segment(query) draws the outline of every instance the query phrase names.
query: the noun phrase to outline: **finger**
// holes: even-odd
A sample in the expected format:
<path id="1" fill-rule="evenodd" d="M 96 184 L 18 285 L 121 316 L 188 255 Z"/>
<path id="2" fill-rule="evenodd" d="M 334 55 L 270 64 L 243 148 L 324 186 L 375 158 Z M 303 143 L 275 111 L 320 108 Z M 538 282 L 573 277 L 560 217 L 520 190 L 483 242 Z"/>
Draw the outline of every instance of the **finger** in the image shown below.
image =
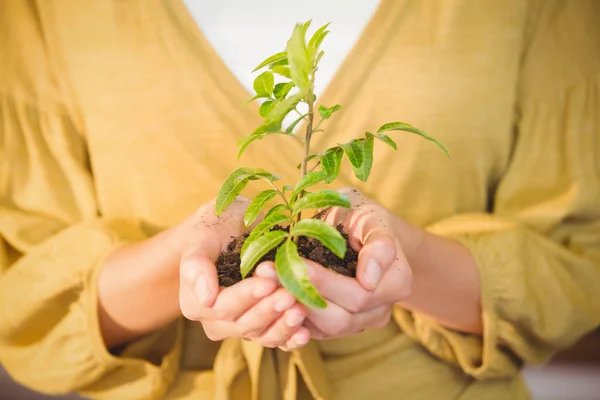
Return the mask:
<path id="1" fill-rule="evenodd" d="M 210 307 L 215 300 L 219 289 L 217 274 L 214 262 L 216 261 L 222 249 L 222 245 L 221 240 L 218 235 L 210 234 L 208 230 L 196 224 L 190 233 L 182 254 L 180 265 L 181 288 L 188 288 L 190 293 L 195 299 L 198 306 L 205 307 Z"/>
<path id="2" fill-rule="evenodd" d="M 276 272 L 274 263 L 271 261 L 267 261 L 260 264 L 256 269 L 253 276 L 263 277 L 269 279 L 275 281 L 279 286 L 280 282 Z"/>
<path id="3" fill-rule="evenodd" d="M 306 310 L 301 305 L 297 304 L 286 311 L 263 332 L 255 341 L 263 346 L 272 348 L 284 345 L 299 328 L 304 321 L 306 314 Z"/>
<path id="4" fill-rule="evenodd" d="M 252 307 L 247 309 L 236 321 L 236 326 L 241 336 L 253 338 L 260 336 L 269 326 L 281 316 L 283 312 L 295 305 L 297 299 L 283 288 L 279 288 L 269 296 L 263 299 Z M 266 279 L 264 278 L 255 278 L 258 279 Z"/>
<path id="5" fill-rule="evenodd" d="M 310 337 L 311 339 L 318 340 L 323 340 L 328 338 L 328 335 L 320 329 L 308 319 L 304 322 L 304 327 L 309 331 Z"/>
<path id="6" fill-rule="evenodd" d="M 291 351 L 299 349 L 305 346 L 309 341 L 311 337 L 310 332 L 306 327 L 302 326 L 286 341 L 284 345 L 278 347 L 284 351 Z"/>
<path id="7" fill-rule="evenodd" d="M 215 320 L 228 321 L 235 321 L 263 299 L 275 291 L 277 284 L 269 279 L 257 277 L 252 277 L 243 280 L 231 286 L 221 290 L 213 306 L 202 310 L 201 312 L 204 318 Z"/>
<path id="8" fill-rule="evenodd" d="M 367 329 L 376 329 L 384 327 L 389 322 L 391 315 L 391 307 L 384 305 L 365 312 L 354 314 L 350 314 L 346 316 L 334 308 L 328 313 L 318 310 L 311 310 L 306 322 L 303 324 L 311 331 L 311 337 L 318 339 L 323 339 L 341 337 L 359 333 Z"/>
<path id="9" fill-rule="evenodd" d="M 364 289 L 356 279 L 338 274 L 311 261 L 304 259 L 307 269 L 308 277 L 319 293 L 329 301 L 334 303 L 345 310 L 352 313 L 363 311 L 365 306 L 373 295 L 373 293 Z"/>
<path id="10" fill-rule="evenodd" d="M 396 244 L 396 240 L 387 232 L 383 230 L 374 230 L 368 235 L 358 256 L 358 260 L 356 278 L 361 285 L 367 290 L 374 291 L 377 287 L 386 271 L 396 260 L 398 248 Z"/>
<path id="11" fill-rule="evenodd" d="M 397 259 L 385 273 L 373 296 L 369 301 L 365 308 L 371 308 L 385 304 L 393 304 L 404 300 L 410 296 L 412 287 L 412 270 L 406 259 L 399 248 L 397 254 L 399 255 Z"/>

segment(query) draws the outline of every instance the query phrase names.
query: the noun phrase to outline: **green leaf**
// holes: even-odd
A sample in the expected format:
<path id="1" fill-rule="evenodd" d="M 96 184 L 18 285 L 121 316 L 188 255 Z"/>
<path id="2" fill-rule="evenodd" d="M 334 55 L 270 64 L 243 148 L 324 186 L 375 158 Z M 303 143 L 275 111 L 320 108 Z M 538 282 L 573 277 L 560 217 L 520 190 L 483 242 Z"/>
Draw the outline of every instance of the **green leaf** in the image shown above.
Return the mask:
<path id="1" fill-rule="evenodd" d="M 284 193 L 287 191 L 292 191 L 293 189 L 293 187 L 289 185 L 284 185 L 282 189 Z"/>
<path id="2" fill-rule="evenodd" d="M 253 87 L 257 95 L 265 95 L 270 96 L 273 91 L 274 87 L 274 78 L 273 73 L 269 71 L 265 71 L 255 78 L 253 85 Z"/>
<path id="3" fill-rule="evenodd" d="M 239 159 L 249 144 L 257 140 L 261 140 L 263 138 L 268 135 L 275 134 L 286 134 L 279 131 L 278 123 L 275 122 L 269 125 L 262 125 L 257 128 L 252 134 L 245 136 L 238 140 L 237 145 L 239 147 L 239 151 L 237 157 Z M 271 110 L 274 106 L 270 108 Z"/>
<path id="4" fill-rule="evenodd" d="M 242 103 L 242 106 L 245 106 L 255 100 L 262 98 L 270 98 L 270 95 L 266 94 L 263 94 L 261 95 L 258 94 L 256 95 Z"/>
<path id="5" fill-rule="evenodd" d="M 294 204 L 292 214 L 295 215 L 304 210 L 311 209 L 316 209 L 328 207 L 339 206 L 347 208 L 350 208 L 350 203 L 347 197 L 336 191 L 330 190 L 323 190 L 321 191 L 307 194 Z"/>
<path id="6" fill-rule="evenodd" d="M 328 178 L 325 181 L 325 183 L 330 183 L 334 181 L 339 173 L 342 161 L 343 155 L 343 151 L 339 146 L 334 148 L 330 148 L 321 155 L 319 155 L 319 160 L 321 161 L 322 169 L 328 174 Z"/>
<path id="7" fill-rule="evenodd" d="M 346 251 L 346 241 L 337 229 L 321 220 L 309 218 L 300 221 L 291 229 L 290 234 L 297 237 L 302 236 L 312 237 L 320 241 L 325 246 L 331 250 L 335 255 L 342 259 L 344 258 Z"/>
<path id="8" fill-rule="evenodd" d="M 312 21 L 312 19 L 311 19 L 307 21 L 302 25 L 303 33 L 305 36 L 307 32 L 311 25 Z"/>
<path id="9" fill-rule="evenodd" d="M 273 55 L 269 57 L 259 64 L 252 72 L 255 72 L 260 69 L 266 66 L 272 65 L 283 60 L 287 59 L 287 53 L 285 50 L 284 52 L 280 52 Z"/>
<path id="10" fill-rule="evenodd" d="M 265 118 L 265 124 L 269 125 L 272 124 L 279 124 L 284 119 L 287 114 L 296 108 L 297 104 L 301 101 L 302 97 L 301 93 L 297 93 L 279 102 L 276 106 L 271 109 L 269 113 Z"/>
<path id="11" fill-rule="evenodd" d="M 292 199 L 307 188 L 316 184 L 326 179 L 328 176 L 327 172 L 323 171 L 319 171 L 315 172 L 310 172 L 303 176 L 298 182 L 292 193 Z"/>
<path id="12" fill-rule="evenodd" d="M 302 115 L 289 125 L 286 130 L 286 133 L 290 133 L 291 134 L 296 126 L 308 115 L 308 113 Z"/>
<path id="13" fill-rule="evenodd" d="M 321 308 L 325 308 L 327 305 L 326 301 L 319 295 L 316 289 L 311 283 L 308 277 L 306 266 L 299 255 L 296 244 L 292 240 L 288 240 L 277 250 L 275 262 L 277 274 L 283 286 L 302 303 L 310 307 Z"/>
<path id="14" fill-rule="evenodd" d="M 321 27 L 314 33 L 309 42 L 308 46 L 312 48 L 317 49 L 319 48 L 325 36 L 330 32 L 326 30 L 330 24 L 329 22 Z"/>
<path id="15" fill-rule="evenodd" d="M 304 97 L 308 93 L 310 84 L 309 75 L 312 69 L 312 64 L 307 49 L 305 41 L 305 35 L 306 31 L 303 25 L 297 24 L 294 29 L 293 33 L 287 44 L 286 49 L 292 80 L 296 85 Z"/>
<path id="16" fill-rule="evenodd" d="M 248 168 L 250 171 L 248 175 L 250 180 L 255 180 L 262 179 L 271 182 L 276 181 L 280 179 L 280 176 L 271 173 L 261 168 L 252 169 Z M 237 179 L 243 178 L 243 176 L 242 176 Z"/>
<path id="17" fill-rule="evenodd" d="M 259 238 L 272 229 L 276 226 L 282 224 L 282 223 L 292 221 L 290 216 L 281 214 L 280 211 L 287 206 L 280 204 L 280 205 L 273 207 L 266 215 L 264 220 L 259 223 L 250 233 L 250 234 L 246 239 L 242 247 L 240 255 L 242 257 L 244 256 L 245 252 L 250 245 L 252 243 Z M 276 209 L 279 207 L 278 211 Z"/>
<path id="18" fill-rule="evenodd" d="M 265 190 L 257 195 L 252 201 L 249 206 L 244 216 L 244 223 L 246 227 L 250 226 L 254 222 L 258 216 L 260 212 L 264 207 L 278 192 L 275 190 Z"/>
<path id="19" fill-rule="evenodd" d="M 247 275 L 261 258 L 265 256 L 268 252 L 280 244 L 289 235 L 286 231 L 276 230 L 266 233 L 252 242 L 246 249 L 241 259 L 240 271 L 243 279 L 247 276 Z"/>
<path id="20" fill-rule="evenodd" d="M 329 108 L 325 107 L 322 105 L 319 106 L 319 112 L 323 119 L 327 119 L 330 118 L 333 113 L 341 109 L 341 107 L 339 104 L 333 106 Z"/>
<path id="21" fill-rule="evenodd" d="M 324 55 L 325 54 L 324 51 L 320 51 L 317 56 L 314 64 L 317 65 L 318 65 L 321 59 Z"/>
<path id="22" fill-rule="evenodd" d="M 373 160 L 373 156 L 374 138 L 372 137 L 359 141 L 362 145 L 363 149 L 363 161 L 360 167 L 356 168 L 357 167 L 353 168 L 356 177 L 363 182 L 366 182 L 370 174 L 372 168 Z"/>
<path id="23" fill-rule="evenodd" d="M 313 159 L 317 157 L 317 155 L 313 154 L 311 155 L 309 155 L 306 159 L 307 163 Z M 297 165 L 297 169 L 300 169 L 302 165 L 302 162 L 301 162 Z"/>
<path id="24" fill-rule="evenodd" d="M 275 85 L 273 92 L 273 94 L 275 98 L 280 100 L 285 98 L 292 88 L 295 86 L 293 82 L 287 82 L 285 83 L 279 83 Z"/>
<path id="25" fill-rule="evenodd" d="M 276 65 L 271 67 L 271 70 L 275 73 L 283 77 L 291 79 L 291 71 L 289 67 Z M 287 63 L 287 58 L 286 61 Z"/>
<path id="26" fill-rule="evenodd" d="M 417 134 L 430 141 L 437 145 L 441 149 L 449 156 L 450 155 L 449 151 L 445 145 L 438 141 L 433 137 L 425 132 L 411 125 L 401 122 L 393 122 L 382 125 L 379 129 L 377 133 L 382 133 L 388 131 L 405 131 Z"/>
<path id="27" fill-rule="evenodd" d="M 265 220 L 269 218 L 272 215 L 280 213 L 278 214 L 280 214 L 282 210 L 286 210 L 290 211 L 287 205 L 285 204 L 279 204 L 270 209 L 267 213 L 265 217 Z M 286 218 L 290 219 L 292 218 L 288 216 Z"/>
<path id="28" fill-rule="evenodd" d="M 388 135 L 379 133 L 374 134 L 369 132 L 366 132 L 366 137 L 369 138 L 373 137 L 379 139 L 391 147 L 395 150 L 397 150 L 397 146 L 396 144 Z"/>
<path id="29" fill-rule="evenodd" d="M 248 174 L 249 168 L 239 168 L 229 175 L 221 187 L 217 195 L 215 206 L 215 211 L 217 215 L 220 215 L 234 200 L 236 196 L 238 196 L 248 183 Z M 242 180 L 238 178 L 243 177 Z"/>
<path id="30" fill-rule="evenodd" d="M 354 139 L 347 143 L 340 144 L 340 148 L 341 147 L 348 158 L 353 167 L 356 168 L 360 167 L 362 163 L 364 158 L 363 151 L 363 147 L 360 141 L 356 139 Z"/>
<path id="31" fill-rule="evenodd" d="M 265 117 L 273 106 L 274 106 L 274 101 L 270 100 L 263 102 L 261 106 L 260 105 L 259 114 L 263 117 Z"/>
<path id="32" fill-rule="evenodd" d="M 238 141 L 239 150 L 238 153 L 237 158 L 238 160 L 242 157 L 241 156 L 246 149 L 249 145 L 250 144 L 256 140 L 262 139 L 262 135 L 247 135 L 249 136 L 245 136 Z"/>

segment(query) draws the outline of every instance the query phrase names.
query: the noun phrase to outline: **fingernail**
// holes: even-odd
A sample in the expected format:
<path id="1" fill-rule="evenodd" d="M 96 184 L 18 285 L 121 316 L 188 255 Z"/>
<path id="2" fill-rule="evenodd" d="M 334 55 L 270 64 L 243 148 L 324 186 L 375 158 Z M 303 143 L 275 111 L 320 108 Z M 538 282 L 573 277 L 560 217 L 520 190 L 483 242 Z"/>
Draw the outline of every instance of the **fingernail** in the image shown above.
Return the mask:
<path id="1" fill-rule="evenodd" d="M 377 262 L 373 259 L 370 259 L 367 264 L 365 274 L 365 279 L 368 284 L 374 289 L 378 284 L 381 278 L 381 270 Z"/>
<path id="2" fill-rule="evenodd" d="M 198 301 L 202 304 L 205 302 L 208 297 L 209 293 L 209 289 L 207 280 L 203 277 L 198 277 L 196 283 L 194 287 L 194 292 L 196 297 Z"/>
<path id="3" fill-rule="evenodd" d="M 269 285 L 265 284 L 263 284 L 254 290 L 253 294 L 255 298 L 262 298 L 269 294 L 272 291 L 273 287 Z"/>
<path id="4" fill-rule="evenodd" d="M 294 342 L 295 342 L 297 346 L 303 346 L 307 344 L 310 338 L 305 335 L 299 335 L 294 338 Z"/>
<path id="5" fill-rule="evenodd" d="M 289 313 L 286 317 L 286 324 L 290 327 L 294 327 L 299 325 L 303 322 L 304 318 L 305 317 L 300 314 L 295 312 L 293 313 Z"/>
<path id="6" fill-rule="evenodd" d="M 291 307 L 295 302 L 295 298 L 290 295 L 286 294 L 286 295 L 279 299 L 275 302 L 274 308 L 276 312 L 281 312 Z"/>
<path id="7" fill-rule="evenodd" d="M 256 271 L 257 275 L 261 276 L 261 277 L 277 279 L 277 274 L 275 270 L 270 263 L 263 263 L 258 266 Z"/>

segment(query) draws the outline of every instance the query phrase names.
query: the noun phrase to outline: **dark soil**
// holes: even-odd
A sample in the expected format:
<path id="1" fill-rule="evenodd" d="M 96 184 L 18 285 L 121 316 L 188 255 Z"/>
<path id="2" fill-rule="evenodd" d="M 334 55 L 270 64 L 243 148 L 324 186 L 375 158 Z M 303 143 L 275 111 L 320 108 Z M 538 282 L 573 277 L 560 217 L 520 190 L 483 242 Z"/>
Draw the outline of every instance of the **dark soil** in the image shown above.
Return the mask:
<path id="1" fill-rule="evenodd" d="M 309 237 L 300 237 L 298 241 L 298 251 L 302 257 L 314 261 L 335 272 L 346 276 L 355 277 L 358 257 L 358 253 L 347 245 L 347 249 L 344 259 L 339 258 L 317 240 Z M 220 255 L 216 263 L 219 281 L 220 285 L 224 287 L 230 286 L 242 280 L 240 269 L 240 252 L 245 240 L 250 234 L 247 234 L 233 238 L 230 243 L 227 250 Z M 277 247 L 264 256 L 256 265 L 255 268 L 263 261 L 274 261 L 277 249 Z M 287 230 L 287 228 L 278 226 L 272 229 Z M 254 269 L 247 275 L 252 277 Z M 342 233 L 346 241 L 348 236 Z M 336 228 L 341 232 L 341 225 Z"/>

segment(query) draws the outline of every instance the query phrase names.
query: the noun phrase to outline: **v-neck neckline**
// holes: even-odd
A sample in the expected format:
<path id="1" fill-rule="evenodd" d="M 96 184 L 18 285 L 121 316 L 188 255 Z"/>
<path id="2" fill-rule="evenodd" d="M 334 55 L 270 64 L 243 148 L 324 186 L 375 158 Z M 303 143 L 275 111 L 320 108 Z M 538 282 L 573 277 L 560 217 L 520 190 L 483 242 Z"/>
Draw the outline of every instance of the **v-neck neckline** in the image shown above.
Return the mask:
<path id="1" fill-rule="evenodd" d="M 380 0 L 373 14 L 363 28 L 357 40 L 343 61 L 335 72 L 315 104 L 315 111 L 321 105 L 326 105 L 333 101 L 340 102 L 348 99 L 349 95 L 363 82 L 359 77 L 363 77 L 380 49 L 390 25 L 392 14 L 389 9 L 393 7 L 394 0 Z M 175 3 L 178 9 L 177 15 L 184 15 L 188 23 L 188 27 L 195 38 L 209 46 L 213 57 L 217 58 L 221 67 L 219 70 L 214 70 L 215 64 L 207 63 L 206 68 L 211 69 L 212 75 L 223 79 L 222 86 L 233 87 L 242 88 L 249 99 L 252 95 L 226 64 L 191 15 L 183 0 L 176 0 Z M 228 93 L 233 107 L 239 108 L 241 99 L 235 98 Z M 297 132 L 302 132 L 306 130 L 307 121 L 302 121 L 297 128 Z M 251 132 L 243 132 L 244 136 Z"/>

